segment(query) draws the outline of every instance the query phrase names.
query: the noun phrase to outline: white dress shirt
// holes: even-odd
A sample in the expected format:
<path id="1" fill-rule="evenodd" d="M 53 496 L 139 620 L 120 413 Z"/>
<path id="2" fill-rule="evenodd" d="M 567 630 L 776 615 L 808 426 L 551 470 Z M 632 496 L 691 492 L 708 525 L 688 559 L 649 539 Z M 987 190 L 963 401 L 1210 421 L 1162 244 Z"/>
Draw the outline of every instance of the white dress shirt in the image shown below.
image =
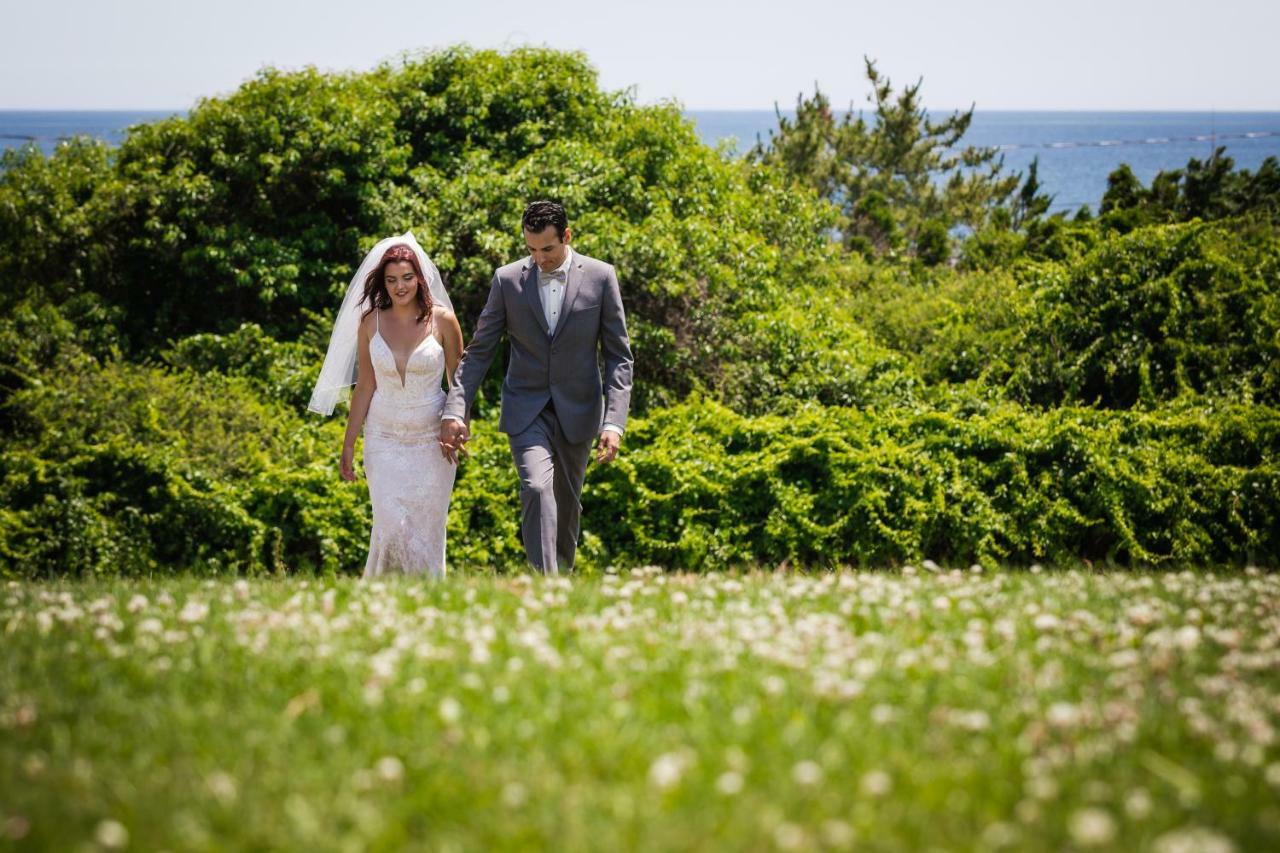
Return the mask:
<path id="1" fill-rule="evenodd" d="M 561 265 L 552 273 L 547 273 L 538 268 L 539 294 L 548 328 L 554 334 L 563 308 L 564 295 L 567 283 L 567 277 L 573 258 L 573 251 L 566 246 L 566 256 Z"/>

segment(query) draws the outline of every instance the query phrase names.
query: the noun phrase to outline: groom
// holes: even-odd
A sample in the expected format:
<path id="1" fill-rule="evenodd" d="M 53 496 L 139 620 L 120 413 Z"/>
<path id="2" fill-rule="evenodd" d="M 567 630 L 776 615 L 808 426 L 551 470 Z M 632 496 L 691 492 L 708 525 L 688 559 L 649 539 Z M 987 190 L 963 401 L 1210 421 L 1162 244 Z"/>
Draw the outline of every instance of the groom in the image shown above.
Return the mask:
<path id="1" fill-rule="evenodd" d="M 593 438 L 598 434 L 597 461 L 607 463 L 616 458 L 629 407 L 633 365 L 618 282 L 613 266 L 573 251 L 565 209 L 556 202 L 538 201 L 528 205 L 521 222 L 529 257 L 497 269 L 472 339 L 459 364 L 443 411 L 440 444 L 449 459 L 470 437 L 465 421 L 504 331 L 510 342 L 509 363 L 502 388 L 499 430 L 507 434 L 521 485 L 522 539 L 529 562 L 546 575 L 573 568 L 579 529 L 580 497 Z M 597 361 L 598 350 L 603 352 L 603 384 Z"/>

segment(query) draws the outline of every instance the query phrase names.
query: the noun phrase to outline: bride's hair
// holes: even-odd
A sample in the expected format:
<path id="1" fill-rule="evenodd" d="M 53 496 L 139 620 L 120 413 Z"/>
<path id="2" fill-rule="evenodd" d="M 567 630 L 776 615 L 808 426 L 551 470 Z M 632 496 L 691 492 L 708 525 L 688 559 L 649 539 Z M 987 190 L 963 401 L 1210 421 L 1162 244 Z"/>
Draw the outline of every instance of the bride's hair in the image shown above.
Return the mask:
<path id="1" fill-rule="evenodd" d="M 420 322 L 431 314 L 433 305 L 429 295 L 429 281 L 425 276 L 414 251 L 408 245 L 400 243 L 389 247 L 383 255 L 377 267 L 369 273 L 364 282 L 364 293 L 360 304 L 369 303 L 361 317 L 367 317 L 373 310 L 390 308 L 393 303 L 386 287 L 385 272 L 389 264 L 399 262 L 410 263 L 417 277 L 416 301 L 420 310 L 416 321 Z"/>

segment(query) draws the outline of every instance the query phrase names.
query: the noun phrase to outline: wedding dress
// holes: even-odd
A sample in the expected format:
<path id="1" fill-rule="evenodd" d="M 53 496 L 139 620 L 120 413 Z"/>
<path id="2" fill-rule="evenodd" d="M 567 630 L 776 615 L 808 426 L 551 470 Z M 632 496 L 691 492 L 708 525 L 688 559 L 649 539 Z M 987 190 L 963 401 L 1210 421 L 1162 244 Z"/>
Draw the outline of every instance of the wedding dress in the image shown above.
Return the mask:
<path id="1" fill-rule="evenodd" d="M 410 353 L 402 377 L 390 346 L 380 334 L 380 317 L 376 318 L 378 329 L 370 341 L 369 350 L 376 382 L 364 426 L 363 462 L 372 504 L 373 525 L 363 578 L 400 574 L 444 576 L 446 523 L 456 467 L 443 457 L 438 443 L 441 415 L 447 393 L 441 388 L 446 363 L 443 349 L 433 332 Z"/>

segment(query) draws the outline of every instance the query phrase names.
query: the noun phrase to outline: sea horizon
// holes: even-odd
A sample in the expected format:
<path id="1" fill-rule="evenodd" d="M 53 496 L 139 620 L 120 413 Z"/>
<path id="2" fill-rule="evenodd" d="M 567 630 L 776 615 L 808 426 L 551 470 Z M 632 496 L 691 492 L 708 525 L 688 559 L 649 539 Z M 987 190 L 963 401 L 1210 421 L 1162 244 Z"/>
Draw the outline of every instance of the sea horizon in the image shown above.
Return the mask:
<path id="1" fill-rule="evenodd" d="M 1190 158 L 1207 159 L 1221 146 L 1238 168 L 1255 169 L 1268 157 L 1280 157 L 1280 110 L 1166 110 L 974 108 L 973 122 L 959 144 L 996 149 L 1007 173 L 1025 175 L 1034 160 L 1044 192 L 1052 197 L 1052 213 L 1073 213 L 1086 205 L 1096 211 L 1106 190 L 1108 176 L 1121 164 L 1128 164 L 1138 179 L 1148 184 L 1159 172 L 1185 167 Z M 34 144 L 48 156 L 64 139 L 83 134 L 120 145 L 128 127 L 188 114 L 190 109 L 84 109 L 80 110 L 0 108 L 0 150 Z M 682 107 L 682 114 L 692 121 L 700 140 L 733 156 L 742 156 L 758 144 L 766 144 L 778 126 L 778 116 L 794 117 L 794 108 L 701 109 Z M 928 113 L 942 117 L 967 109 L 929 108 Z M 837 107 L 837 117 L 847 111 Z"/>

